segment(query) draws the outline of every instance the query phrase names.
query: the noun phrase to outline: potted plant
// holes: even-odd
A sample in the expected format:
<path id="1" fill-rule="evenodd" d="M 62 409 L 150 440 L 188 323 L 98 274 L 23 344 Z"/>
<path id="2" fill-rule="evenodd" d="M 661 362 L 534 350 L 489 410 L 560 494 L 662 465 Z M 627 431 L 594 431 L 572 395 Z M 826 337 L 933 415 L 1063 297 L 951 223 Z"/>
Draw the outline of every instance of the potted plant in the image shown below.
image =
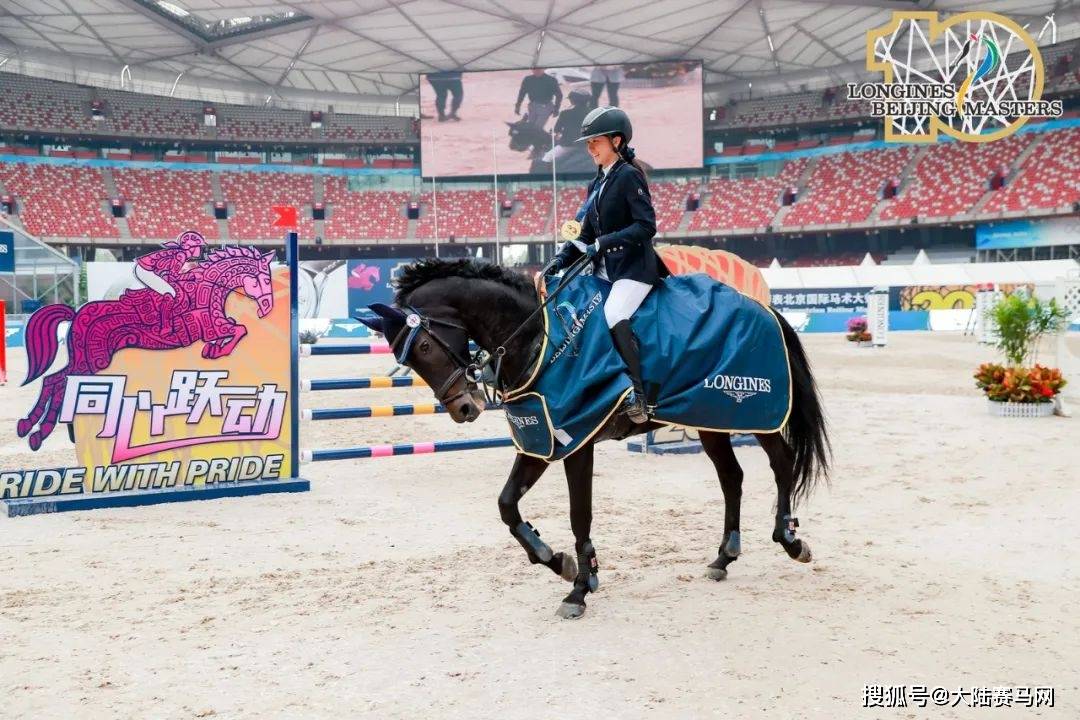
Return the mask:
<path id="1" fill-rule="evenodd" d="M 1063 331 L 1069 314 L 1052 299 L 1047 303 L 1018 291 L 1003 298 L 989 308 L 988 314 L 998 329 L 997 347 L 1005 357 L 1006 364 L 986 363 L 980 366 L 974 377 L 977 385 L 987 396 L 991 414 L 1012 417 L 1039 417 L 1053 414 L 1056 406 L 1055 399 L 1066 383 L 1059 369 L 1043 367 L 1037 361 L 1039 341 L 1045 336 Z"/>
<path id="2" fill-rule="evenodd" d="M 864 316 L 850 318 L 847 323 L 847 340 L 851 342 L 857 342 L 859 346 L 866 346 L 871 344 L 872 336 L 868 329 L 868 319 Z"/>

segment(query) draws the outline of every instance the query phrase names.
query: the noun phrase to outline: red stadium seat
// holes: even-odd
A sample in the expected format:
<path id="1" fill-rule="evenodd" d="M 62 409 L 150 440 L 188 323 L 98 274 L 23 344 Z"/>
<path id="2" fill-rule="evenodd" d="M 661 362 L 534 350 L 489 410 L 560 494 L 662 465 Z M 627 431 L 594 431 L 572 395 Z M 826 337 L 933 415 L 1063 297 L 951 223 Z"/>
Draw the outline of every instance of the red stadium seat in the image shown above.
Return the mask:
<path id="1" fill-rule="evenodd" d="M 222 172 L 220 176 L 221 188 L 227 203 L 231 206 L 228 226 L 230 239 L 241 240 L 257 240 L 275 238 L 281 232 L 270 227 L 276 217 L 270 208 L 274 205 L 290 205 L 299 208 L 297 230 L 303 238 L 314 237 L 314 224 L 309 210 L 314 198 L 313 176 L 309 174 L 262 172 Z"/>
<path id="2" fill-rule="evenodd" d="M 134 237 L 142 239 L 171 239 L 184 230 L 196 230 L 209 239 L 219 238 L 218 224 L 212 215 L 213 194 L 210 171 L 125 169 L 114 169 L 112 173 L 118 189 L 129 205 L 127 218 L 129 227 Z"/>
<path id="3" fill-rule="evenodd" d="M 782 221 L 782 226 L 791 226 L 862 222 L 868 220 L 871 212 L 878 201 L 879 190 L 887 178 L 897 176 L 916 151 L 914 147 L 905 146 L 894 149 L 883 149 L 841 153 L 818 158 L 807 182 L 806 190 Z"/>
<path id="4" fill-rule="evenodd" d="M 1072 204 L 1080 201 L 1080 127 L 1043 133 L 1041 142 L 1026 160 L 1019 172 L 1001 189 L 995 192 L 983 209 L 988 212 L 1019 211 L 1035 208 L 1040 209 L 1071 208 Z"/>
<path id="5" fill-rule="evenodd" d="M 107 214 L 104 205 L 108 196 L 100 171 L 94 168 L 71 166 L 33 165 L 18 163 L 0 163 L 0 182 L 7 191 L 17 196 L 21 205 L 20 218 L 30 234 L 45 237 L 70 238 L 118 238 L 121 234 L 111 213 Z"/>
<path id="6" fill-rule="evenodd" d="M 987 190 L 989 177 L 1000 167 L 1011 165 L 1024 147 L 1033 140 L 1030 134 L 1010 136 L 994 142 L 983 143 L 946 142 L 930 146 L 927 153 L 918 163 L 909 182 L 895 199 L 884 207 L 880 215 L 882 220 L 919 217 L 945 217 L 969 211 Z"/>
<path id="7" fill-rule="evenodd" d="M 330 240 L 345 241 L 384 239 L 403 239 L 407 237 L 409 222 L 405 214 L 405 206 L 410 198 L 410 193 L 405 191 L 353 191 L 348 189 L 348 180 L 343 177 L 326 177 L 325 182 L 325 202 L 330 210 L 325 224 L 326 238 Z"/>

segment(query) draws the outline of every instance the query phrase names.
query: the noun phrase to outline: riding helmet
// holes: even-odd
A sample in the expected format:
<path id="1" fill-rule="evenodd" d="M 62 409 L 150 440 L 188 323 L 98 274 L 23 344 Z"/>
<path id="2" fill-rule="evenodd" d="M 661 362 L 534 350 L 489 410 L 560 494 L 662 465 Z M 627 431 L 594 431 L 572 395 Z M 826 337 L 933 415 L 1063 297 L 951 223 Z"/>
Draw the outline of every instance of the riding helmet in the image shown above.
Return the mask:
<path id="1" fill-rule="evenodd" d="M 606 106 L 596 108 L 588 113 L 582 122 L 581 135 L 578 142 L 594 137 L 605 135 L 621 135 L 623 139 L 623 146 L 629 145 L 632 138 L 632 127 L 629 117 L 621 108 Z"/>

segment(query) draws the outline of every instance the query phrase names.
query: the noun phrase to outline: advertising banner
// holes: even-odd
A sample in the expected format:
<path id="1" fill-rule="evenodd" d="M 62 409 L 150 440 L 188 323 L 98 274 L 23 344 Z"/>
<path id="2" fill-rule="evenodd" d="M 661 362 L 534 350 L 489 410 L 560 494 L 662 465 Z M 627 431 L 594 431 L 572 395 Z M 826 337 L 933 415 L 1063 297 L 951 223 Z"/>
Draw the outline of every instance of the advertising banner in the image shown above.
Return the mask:
<path id="1" fill-rule="evenodd" d="M 374 303 L 392 304 L 394 295 L 392 281 L 404 266 L 415 261 L 415 258 L 395 258 L 393 259 L 372 259 L 362 260 L 350 259 L 347 264 L 348 270 L 346 280 L 347 287 L 349 316 L 354 317 L 368 313 L 367 306 Z"/>
<path id="2" fill-rule="evenodd" d="M 976 225 L 976 249 L 1005 249 L 1076 244 L 1080 243 L 1080 217 L 1063 217 L 1043 220 L 1022 219 Z"/>
<path id="3" fill-rule="evenodd" d="M 15 244 L 14 233 L 10 231 L 0 231 L 0 273 L 13 273 L 15 270 Z"/>
<path id="4" fill-rule="evenodd" d="M 10 515 L 210 497 L 308 489 L 307 482 L 296 480 L 290 337 L 294 332 L 289 273 L 280 250 L 266 252 L 250 247 L 205 248 L 202 236 L 191 232 L 136 260 L 134 273 L 144 286 L 121 293 L 117 299 L 90 302 L 77 309 L 61 304 L 46 305 L 33 314 L 24 328 L 29 392 L 12 432 L 24 442 L 23 468 L 0 471 L 0 495 Z M 64 347 L 67 355 L 54 373 L 47 373 Z"/>

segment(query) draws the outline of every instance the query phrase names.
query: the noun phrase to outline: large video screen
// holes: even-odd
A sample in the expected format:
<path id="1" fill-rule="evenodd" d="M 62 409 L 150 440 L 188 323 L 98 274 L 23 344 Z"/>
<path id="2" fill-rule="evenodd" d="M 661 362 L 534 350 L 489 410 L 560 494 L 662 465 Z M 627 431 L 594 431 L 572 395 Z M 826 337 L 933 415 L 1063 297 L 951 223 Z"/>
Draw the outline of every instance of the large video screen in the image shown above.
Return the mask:
<path id="1" fill-rule="evenodd" d="M 582 142 L 576 143 L 584 116 L 596 106 L 616 105 L 627 111 L 632 121 L 634 135 L 631 144 L 640 160 L 657 169 L 701 167 L 703 162 L 702 69 L 699 60 L 627 65 L 588 66 L 499 71 L 447 72 L 423 75 L 420 86 L 422 174 L 427 177 L 486 176 L 498 174 L 551 174 L 553 162 L 557 174 L 594 172 L 595 167 Z"/>

